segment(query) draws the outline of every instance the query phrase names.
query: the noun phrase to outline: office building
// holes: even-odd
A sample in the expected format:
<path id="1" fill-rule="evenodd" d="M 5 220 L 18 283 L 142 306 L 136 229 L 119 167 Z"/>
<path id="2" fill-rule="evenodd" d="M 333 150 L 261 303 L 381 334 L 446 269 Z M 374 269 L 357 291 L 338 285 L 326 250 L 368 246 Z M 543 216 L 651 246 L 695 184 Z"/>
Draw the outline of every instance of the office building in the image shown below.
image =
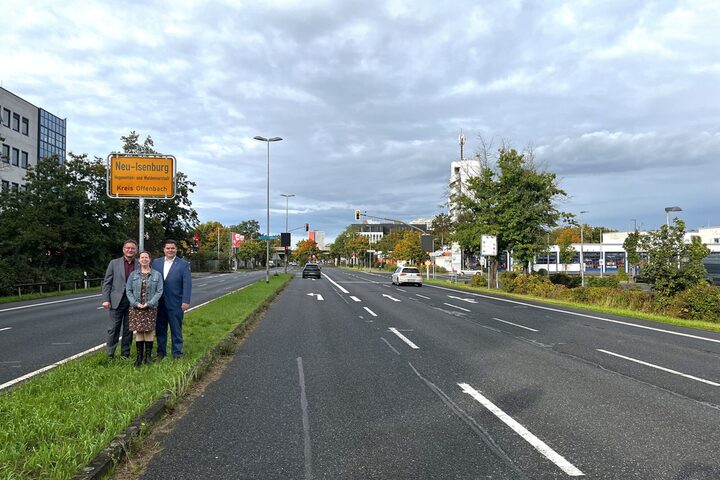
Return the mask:
<path id="1" fill-rule="evenodd" d="M 36 166 L 39 159 L 56 155 L 60 164 L 64 164 L 66 151 L 66 120 L 60 118 L 41 108 L 36 106 L 0 86 L 0 138 L 2 138 L 0 156 L 0 187 L 4 191 L 24 188 L 26 175 L 28 168 Z"/>

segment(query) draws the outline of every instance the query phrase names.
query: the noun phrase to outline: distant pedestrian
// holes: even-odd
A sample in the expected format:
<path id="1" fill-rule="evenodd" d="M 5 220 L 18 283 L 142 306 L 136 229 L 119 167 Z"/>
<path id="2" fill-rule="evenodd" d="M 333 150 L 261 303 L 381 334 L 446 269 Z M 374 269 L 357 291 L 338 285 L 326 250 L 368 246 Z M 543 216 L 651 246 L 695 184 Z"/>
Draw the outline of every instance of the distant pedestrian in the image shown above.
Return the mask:
<path id="1" fill-rule="evenodd" d="M 135 256 L 137 251 L 137 243 L 133 240 L 126 240 L 123 245 L 123 256 L 109 262 L 102 286 L 102 307 L 109 310 L 110 319 L 106 344 L 106 352 L 109 358 L 113 360 L 120 335 L 122 336 L 121 353 L 121 358 L 129 358 L 131 350 L 132 337 L 130 333 L 128 320 L 129 304 L 126 292 L 126 283 L 131 274 L 138 266 Z"/>
<path id="2" fill-rule="evenodd" d="M 171 348 L 172 354 L 175 359 L 181 358 L 183 353 L 183 344 L 182 325 L 184 313 L 190 306 L 192 283 L 190 267 L 188 262 L 176 256 L 177 252 L 177 243 L 173 240 L 165 240 L 164 249 L 165 256 L 155 259 L 152 263 L 152 268 L 162 273 L 164 281 L 163 293 L 159 304 L 156 328 L 157 344 L 157 356 L 159 360 L 166 356 L 168 326 L 170 327 L 171 337 Z"/>
<path id="3" fill-rule="evenodd" d="M 140 268 L 132 272 L 126 284 L 126 294 L 130 305 L 129 316 L 129 329 L 135 333 L 137 354 L 135 365 L 139 367 L 143 363 L 152 364 L 151 356 L 157 316 L 157 307 L 163 291 L 163 279 L 161 273 L 151 268 L 151 259 L 148 252 L 142 252 L 139 256 Z"/>

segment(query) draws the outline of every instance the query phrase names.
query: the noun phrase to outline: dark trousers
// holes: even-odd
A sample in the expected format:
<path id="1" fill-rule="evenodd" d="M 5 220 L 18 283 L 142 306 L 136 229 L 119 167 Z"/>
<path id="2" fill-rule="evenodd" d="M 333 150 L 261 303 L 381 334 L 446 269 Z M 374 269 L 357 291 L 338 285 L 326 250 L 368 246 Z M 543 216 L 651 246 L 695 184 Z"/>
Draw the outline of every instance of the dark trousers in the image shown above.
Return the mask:
<path id="1" fill-rule="evenodd" d="M 173 356 L 178 356 L 182 355 L 183 341 L 182 328 L 182 324 L 184 313 L 182 309 L 173 309 L 169 310 L 161 303 L 158 308 L 158 312 L 156 325 L 157 351 L 157 356 L 165 356 L 167 351 L 167 342 L 168 326 L 170 327 L 171 337 L 171 351 Z"/>
<path id="2" fill-rule="evenodd" d="M 108 334 L 106 344 L 106 350 L 109 357 L 113 357 L 117 346 L 120 335 L 122 336 L 121 345 L 121 356 L 130 356 L 132 341 L 132 334 L 129 329 L 129 302 L 124 294 L 123 298 L 118 307 L 109 309 L 109 315 Z"/>

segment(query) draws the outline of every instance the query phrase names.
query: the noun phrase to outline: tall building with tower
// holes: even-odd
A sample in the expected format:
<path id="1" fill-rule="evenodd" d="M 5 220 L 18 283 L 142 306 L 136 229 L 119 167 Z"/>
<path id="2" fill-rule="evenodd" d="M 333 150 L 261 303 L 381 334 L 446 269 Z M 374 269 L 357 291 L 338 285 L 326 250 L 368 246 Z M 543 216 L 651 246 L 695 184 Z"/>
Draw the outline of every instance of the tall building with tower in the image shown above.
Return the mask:
<path id="1" fill-rule="evenodd" d="M 481 162 L 477 159 L 465 159 L 464 152 L 465 137 L 461 130 L 458 140 L 460 148 L 460 160 L 451 162 L 451 166 L 449 186 L 448 209 L 448 213 L 455 222 L 459 213 L 457 207 L 457 199 L 460 195 L 467 194 L 467 188 L 468 180 L 473 177 L 479 176 L 481 172 Z"/>
<path id="2" fill-rule="evenodd" d="M 34 105 L 0 86 L 0 139 L 2 137 L 0 155 L 0 188 L 4 191 L 13 189 L 17 190 L 25 188 L 25 177 L 28 169 L 37 165 L 39 159 L 56 156 L 60 164 L 64 164 L 66 152 L 66 119 L 62 119 L 41 108 Z"/>

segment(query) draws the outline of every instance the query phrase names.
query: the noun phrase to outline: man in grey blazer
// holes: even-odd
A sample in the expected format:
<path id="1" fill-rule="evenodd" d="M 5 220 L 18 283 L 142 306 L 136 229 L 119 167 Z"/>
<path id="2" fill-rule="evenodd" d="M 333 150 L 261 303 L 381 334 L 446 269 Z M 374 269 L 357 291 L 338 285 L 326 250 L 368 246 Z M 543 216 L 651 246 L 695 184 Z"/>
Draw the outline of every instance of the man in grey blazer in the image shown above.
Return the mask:
<path id="1" fill-rule="evenodd" d="M 132 240 L 126 240 L 123 245 L 123 256 L 109 262 L 102 286 L 102 307 L 109 310 L 110 317 L 106 347 L 107 354 L 110 359 L 114 357 L 120 334 L 122 333 L 121 358 L 129 358 L 131 350 L 132 334 L 129 329 L 129 302 L 125 292 L 126 280 L 138 266 L 135 256 L 138 248 L 136 242 Z"/>

